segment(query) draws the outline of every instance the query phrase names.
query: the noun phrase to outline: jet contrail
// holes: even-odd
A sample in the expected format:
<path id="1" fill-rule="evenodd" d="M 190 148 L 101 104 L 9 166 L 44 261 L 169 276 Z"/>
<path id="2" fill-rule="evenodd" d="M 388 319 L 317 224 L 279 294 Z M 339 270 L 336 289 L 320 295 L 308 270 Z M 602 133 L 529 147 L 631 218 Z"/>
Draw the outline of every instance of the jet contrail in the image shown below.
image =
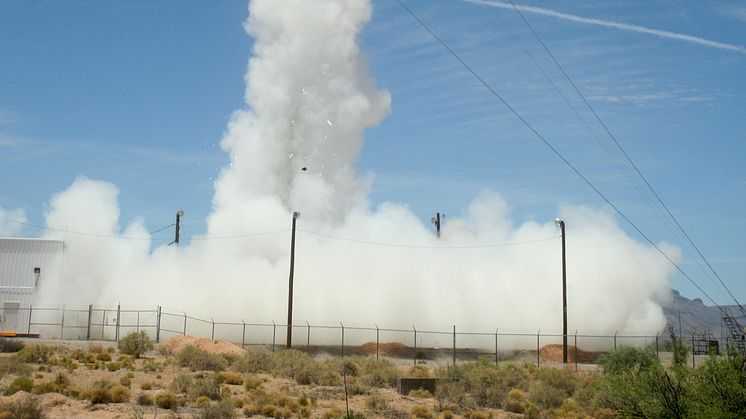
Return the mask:
<path id="1" fill-rule="evenodd" d="M 676 40 L 724 50 L 735 51 L 746 55 L 746 48 L 742 46 L 714 41 L 699 37 L 658 29 L 654 29 L 636 25 L 617 22 L 593 18 L 587 18 L 543 8 L 516 4 L 515 8 L 525 12 L 542 15 L 579 23 L 607 27 L 622 30 L 652 35 L 664 38 Z M 470 3 L 493 7 L 514 10 L 513 4 L 500 1 L 474 0 L 461 0 Z"/>

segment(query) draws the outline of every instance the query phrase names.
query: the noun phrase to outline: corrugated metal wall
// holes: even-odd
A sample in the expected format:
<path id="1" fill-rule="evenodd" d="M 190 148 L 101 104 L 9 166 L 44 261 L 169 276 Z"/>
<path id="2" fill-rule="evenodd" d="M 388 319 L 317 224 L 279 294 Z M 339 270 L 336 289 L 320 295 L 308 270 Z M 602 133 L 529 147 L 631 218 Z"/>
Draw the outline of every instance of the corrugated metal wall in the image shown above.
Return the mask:
<path id="1" fill-rule="evenodd" d="M 46 278 L 57 275 L 63 248 L 63 242 L 54 240 L 19 238 L 0 238 L 0 309 L 0 329 L 19 331 L 24 329 L 20 326 L 27 324 L 28 311 L 17 311 L 18 307 L 27 307 L 33 303 L 36 291 Z"/>

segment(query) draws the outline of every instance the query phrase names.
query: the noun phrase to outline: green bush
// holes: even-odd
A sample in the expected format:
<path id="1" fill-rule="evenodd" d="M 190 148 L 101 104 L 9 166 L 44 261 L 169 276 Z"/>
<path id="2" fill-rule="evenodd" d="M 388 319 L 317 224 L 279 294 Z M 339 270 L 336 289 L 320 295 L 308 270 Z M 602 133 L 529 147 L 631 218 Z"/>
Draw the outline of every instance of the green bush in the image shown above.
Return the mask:
<path id="1" fill-rule="evenodd" d="M 18 359 L 22 362 L 29 363 L 42 364 L 46 364 L 49 360 L 53 352 L 52 348 L 48 346 L 40 344 L 35 344 L 26 347 L 20 350 L 17 354 Z"/>
<path id="2" fill-rule="evenodd" d="M 153 349 L 154 345 L 147 333 L 143 330 L 138 332 L 130 332 L 123 338 L 118 341 L 118 348 L 122 354 L 130 355 L 138 358 L 148 351 Z"/>
<path id="3" fill-rule="evenodd" d="M 637 373 L 648 369 L 658 362 L 656 354 L 650 349 L 641 349 L 633 347 L 623 347 L 604 355 L 600 359 L 600 363 L 604 372 L 608 374 Z"/>
<path id="4" fill-rule="evenodd" d="M 194 379 L 192 375 L 184 372 L 179 372 L 174 378 L 172 382 L 169 387 L 172 392 L 183 394 L 187 394 L 193 386 Z"/>
<path id="5" fill-rule="evenodd" d="M 24 342 L 19 340 L 6 338 L 4 337 L 0 337 L 0 352 L 4 353 L 8 353 L 17 352 L 25 347 Z"/>
<path id="6" fill-rule="evenodd" d="M 398 371 L 394 365 L 389 360 L 382 360 L 378 361 L 374 358 L 370 357 L 352 357 L 361 368 L 358 375 L 360 382 L 371 387 L 379 388 L 392 387 L 396 386 L 396 382 Z"/>
<path id="7" fill-rule="evenodd" d="M 90 400 L 94 404 L 103 404 L 111 402 L 111 395 L 108 391 L 112 388 L 112 384 L 106 380 L 99 380 L 94 383 L 90 389 L 82 393 L 80 397 Z"/>
<path id="8" fill-rule="evenodd" d="M 179 366 L 190 368 L 193 371 L 221 371 L 225 370 L 227 363 L 226 359 L 220 355 L 215 354 L 211 354 L 195 346 L 189 345 L 183 348 L 177 355 L 177 362 Z"/>
<path id="9" fill-rule="evenodd" d="M 11 395 L 16 393 L 20 391 L 31 392 L 33 388 L 34 382 L 32 378 L 23 376 L 15 378 L 10 384 L 6 392 L 6 395 Z"/>
<path id="10" fill-rule="evenodd" d="M 43 409 L 37 397 L 24 397 L 18 400 L 3 402 L 0 403 L 0 417 L 4 417 L 24 419 L 42 419 L 46 417 Z"/>
<path id="11" fill-rule="evenodd" d="M 264 349 L 258 348 L 249 348 L 244 355 L 236 359 L 231 366 L 231 369 L 240 373 L 271 372 L 274 367 L 274 361 L 272 353 Z"/>
<path id="12" fill-rule="evenodd" d="M 475 406 L 495 408 L 500 408 L 509 390 L 516 388 L 527 391 L 529 375 L 525 368 L 513 363 L 506 363 L 499 366 L 486 358 L 481 358 L 475 362 L 467 364 L 449 367 L 437 370 L 436 374 L 441 380 L 436 391 L 436 396 L 441 403 L 469 406 Z"/>
<path id="13" fill-rule="evenodd" d="M 222 380 L 220 376 L 216 374 L 212 374 L 202 377 L 198 377 L 194 379 L 192 386 L 189 392 L 190 396 L 195 399 L 201 396 L 207 397 L 213 400 L 217 400 L 221 398 L 221 386 Z"/>
<path id="14" fill-rule="evenodd" d="M 551 409 L 559 407 L 566 398 L 565 392 L 542 381 L 535 381 L 530 387 L 528 394 L 529 400 L 543 409 Z"/>
<path id="15" fill-rule="evenodd" d="M 130 396 L 130 390 L 126 387 L 121 385 L 117 385 L 109 388 L 109 399 L 111 403 L 125 403 L 129 402 Z"/>

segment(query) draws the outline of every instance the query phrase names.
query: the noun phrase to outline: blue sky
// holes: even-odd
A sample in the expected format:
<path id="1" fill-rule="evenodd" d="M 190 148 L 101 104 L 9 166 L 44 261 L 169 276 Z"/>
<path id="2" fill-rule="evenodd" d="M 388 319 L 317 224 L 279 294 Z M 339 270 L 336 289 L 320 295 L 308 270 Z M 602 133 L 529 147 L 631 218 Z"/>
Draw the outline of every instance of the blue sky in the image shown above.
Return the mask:
<path id="1" fill-rule="evenodd" d="M 79 175 L 112 182 L 120 189 L 122 224 L 142 216 L 151 231 L 170 223 L 177 208 L 186 210 L 183 235 L 202 233 L 212 194 L 212 181 L 226 160 L 218 145 L 230 113 L 243 106 L 244 73 L 253 42 L 241 26 L 247 14 L 245 1 L 195 2 L 0 1 L 0 206 L 5 209 L 24 208 L 31 224 L 42 224 L 47 201 L 53 193 L 63 190 Z M 746 301 L 746 168 L 746 2 L 543 2 L 527 1 L 516 4 L 604 22 L 595 25 L 523 7 L 527 19 L 737 297 Z M 375 176 L 371 200 L 405 202 L 425 221 L 436 211 L 459 215 L 479 191 L 489 187 L 505 196 L 517 223 L 525 219 L 552 220 L 561 205 L 578 204 L 607 209 L 602 201 L 394 0 L 374 0 L 374 17 L 360 36 L 375 81 L 392 94 L 392 112 L 380 126 L 369 131 L 358 168 Z M 409 0 L 405 3 L 449 46 L 656 242 L 664 241 L 683 246 L 638 181 L 624 176 L 629 166 L 515 11 L 474 2 Z M 689 250 L 685 248 L 682 266 L 718 303 L 729 303 Z M 671 36 L 612 27 L 611 22 L 670 32 Z M 672 283 L 690 297 L 702 297 L 681 277 Z M 580 120 L 537 67 L 541 68 L 580 115 Z M 36 236 L 40 232 L 29 227 L 20 234 Z"/>

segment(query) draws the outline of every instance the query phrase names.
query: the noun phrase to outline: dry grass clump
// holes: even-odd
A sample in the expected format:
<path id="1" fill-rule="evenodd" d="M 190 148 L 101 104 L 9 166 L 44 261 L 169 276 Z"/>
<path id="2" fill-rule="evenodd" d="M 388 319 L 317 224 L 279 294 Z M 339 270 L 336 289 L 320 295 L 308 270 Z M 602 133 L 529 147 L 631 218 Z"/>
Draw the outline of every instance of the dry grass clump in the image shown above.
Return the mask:
<path id="1" fill-rule="evenodd" d="M 229 400 L 225 400 L 214 404 L 208 404 L 202 407 L 202 410 L 198 414 L 193 416 L 194 418 L 201 419 L 228 419 L 236 417 L 235 412 L 234 406 Z"/>
<path id="2" fill-rule="evenodd" d="M 382 412 L 387 410 L 389 406 L 387 400 L 379 394 L 372 394 L 366 398 L 365 403 L 366 408 L 374 412 Z"/>
<path id="3" fill-rule="evenodd" d="M 13 401 L 9 401 L 0 403 L 0 418 L 5 419 L 13 419 L 17 418 L 24 419 L 42 419 L 46 417 L 42 406 L 37 397 L 28 396 Z"/>
<path id="4" fill-rule="evenodd" d="M 415 389 L 410 391 L 408 395 L 411 397 L 420 398 L 430 398 L 434 396 L 427 390 L 419 388 L 420 389 Z"/>
<path id="5" fill-rule="evenodd" d="M 5 375 L 22 375 L 27 376 L 31 374 L 32 370 L 31 366 L 27 364 L 20 360 L 16 355 L 12 357 L 0 357 L 0 376 Z"/>
<path id="6" fill-rule="evenodd" d="M 145 390 L 150 390 L 154 388 L 155 387 L 155 383 L 152 381 L 142 381 L 140 385 L 140 389 Z"/>
<path id="7" fill-rule="evenodd" d="M 413 407 L 412 406 L 411 413 L 412 415 L 417 418 L 424 418 L 428 419 L 433 417 L 432 413 L 428 407 L 424 405 L 417 405 Z"/>
<path id="8" fill-rule="evenodd" d="M 145 406 L 149 406 L 154 404 L 154 399 L 153 395 L 146 393 L 140 393 L 137 399 L 137 403 L 140 405 Z"/>
<path id="9" fill-rule="evenodd" d="M 286 377 L 295 379 L 297 383 L 305 385 L 311 384 L 326 385 L 339 385 L 341 382 L 338 365 L 333 361 L 326 361 L 318 362 L 306 353 L 297 350 L 289 349 L 281 352 L 275 356 L 275 367 L 273 371 L 277 374 Z"/>
<path id="10" fill-rule="evenodd" d="M 12 395 L 20 391 L 31 392 L 34 385 L 34 381 L 31 377 L 19 376 L 14 379 L 10 384 L 6 391 L 6 395 Z"/>
<path id="11" fill-rule="evenodd" d="M 112 383 L 106 380 L 99 380 L 94 383 L 91 388 L 80 393 L 79 398 L 90 400 L 92 404 L 121 403 L 129 402 L 130 396 L 130 391 L 128 388 L 121 385 L 112 385 Z"/>
<path id="12" fill-rule="evenodd" d="M 506 363 L 498 366 L 485 358 L 481 358 L 477 362 L 440 369 L 436 372 L 440 379 L 436 393 L 436 397 L 442 405 L 462 406 L 472 408 L 480 407 L 501 408 L 509 391 L 515 388 L 527 391 L 530 377 L 529 371 L 522 366 L 512 363 Z"/>
<path id="13" fill-rule="evenodd" d="M 18 360 L 25 363 L 42 364 L 46 364 L 49 360 L 55 350 L 52 347 L 40 344 L 34 344 L 26 347 L 17 352 Z"/>
<path id="14" fill-rule="evenodd" d="M 426 367 L 422 365 L 414 365 L 407 371 L 407 376 L 413 378 L 430 378 L 430 370 Z"/>
<path id="15" fill-rule="evenodd" d="M 227 371 L 219 373 L 223 383 L 231 385 L 243 385 L 244 381 L 244 377 L 240 373 Z"/>
<path id="16" fill-rule="evenodd" d="M 178 396 L 171 392 L 167 391 L 161 391 L 155 395 L 154 401 L 157 406 L 164 409 L 173 409 L 184 404 Z"/>
<path id="17" fill-rule="evenodd" d="M 177 363 L 179 366 L 186 367 L 194 371 L 221 371 L 225 370 L 228 363 L 224 356 L 216 354 L 212 354 L 193 345 L 187 345 L 177 353 L 176 358 Z"/>
<path id="18" fill-rule="evenodd" d="M 77 390 L 68 388 L 70 381 L 67 375 L 61 372 L 57 373 L 54 380 L 36 385 L 33 389 L 33 394 L 58 393 L 67 396 L 77 396 Z"/>
<path id="19" fill-rule="evenodd" d="M 357 374 L 359 382 L 370 387 L 378 388 L 395 387 L 398 370 L 390 361 L 384 360 L 377 361 L 374 357 L 363 357 L 355 356 L 348 359 L 353 362 L 358 366 L 357 370 Z"/>

